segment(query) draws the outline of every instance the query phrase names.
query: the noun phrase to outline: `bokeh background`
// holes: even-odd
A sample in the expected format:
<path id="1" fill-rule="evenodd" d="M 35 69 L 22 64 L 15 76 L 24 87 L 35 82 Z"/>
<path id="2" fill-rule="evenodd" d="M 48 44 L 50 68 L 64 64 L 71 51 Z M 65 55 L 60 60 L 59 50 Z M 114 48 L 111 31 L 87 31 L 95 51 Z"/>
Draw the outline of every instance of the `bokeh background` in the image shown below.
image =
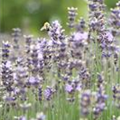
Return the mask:
<path id="1" fill-rule="evenodd" d="M 65 28 L 67 29 L 67 24 L 66 26 L 67 20 L 67 7 L 72 7 L 70 6 L 77 7 L 78 7 L 78 14 L 79 14 L 78 18 L 82 16 L 82 18 L 83 16 L 86 20 L 88 16 L 88 8 L 86 0 L 0 0 L 0 33 L 11 33 L 11 29 L 15 27 L 19 27 L 20 28 L 25 32 L 31 32 L 34 34 L 38 34 L 40 29 L 46 21 L 50 22 L 56 19 L 58 19 L 64 27 Z M 111 8 L 115 7 L 115 5 L 118 0 L 105 0 L 107 7 L 108 12 L 110 9 Z"/>

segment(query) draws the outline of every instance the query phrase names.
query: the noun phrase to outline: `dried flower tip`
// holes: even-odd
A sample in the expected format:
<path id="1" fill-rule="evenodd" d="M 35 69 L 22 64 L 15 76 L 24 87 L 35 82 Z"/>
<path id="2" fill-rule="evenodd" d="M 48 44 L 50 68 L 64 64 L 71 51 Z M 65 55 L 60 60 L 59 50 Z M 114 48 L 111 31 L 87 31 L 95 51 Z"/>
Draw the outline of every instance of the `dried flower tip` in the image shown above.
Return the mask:
<path id="1" fill-rule="evenodd" d="M 38 112 L 36 116 L 37 120 L 45 120 L 46 117 L 43 112 L 40 112 L 39 114 Z"/>

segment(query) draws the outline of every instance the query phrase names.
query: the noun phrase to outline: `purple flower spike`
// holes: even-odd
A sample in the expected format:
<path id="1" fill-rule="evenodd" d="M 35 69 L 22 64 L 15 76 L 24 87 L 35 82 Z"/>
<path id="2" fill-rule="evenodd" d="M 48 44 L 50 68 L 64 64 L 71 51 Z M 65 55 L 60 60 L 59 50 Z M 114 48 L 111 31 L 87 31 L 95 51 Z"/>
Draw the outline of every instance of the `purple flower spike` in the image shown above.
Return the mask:
<path id="1" fill-rule="evenodd" d="M 52 95 L 54 92 L 52 88 L 48 86 L 47 87 L 44 92 L 45 99 L 49 101 L 51 99 Z"/>

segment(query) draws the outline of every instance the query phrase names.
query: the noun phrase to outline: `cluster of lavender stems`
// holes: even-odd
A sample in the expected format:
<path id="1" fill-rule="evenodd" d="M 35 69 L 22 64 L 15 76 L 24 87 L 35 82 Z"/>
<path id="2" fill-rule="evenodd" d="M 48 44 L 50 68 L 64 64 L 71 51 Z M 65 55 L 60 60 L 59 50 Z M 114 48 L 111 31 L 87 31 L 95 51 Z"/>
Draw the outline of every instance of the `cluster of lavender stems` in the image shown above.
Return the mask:
<path id="1" fill-rule="evenodd" d="M 68 113 L 72 120 L 78 116 L 78 120 L 119 120 L 120 100 L 120 48 L 119 44 L 120 18 L 120 2 L 117 3 L 115 8 L 110 11 L 109 18 L 106 14 L 106 5 L 104 4 L 104 0 L 88 0 L 89 14 L 89 19 L 87 23 L 82 17 L 76 23 L 77 10 L 79 9 L 72 7 L 68 7 L 68 26 L 72 32 L 70 34 L 66 35 L 65 31 L 57 19 L 50 24 L 48 23 L 43 27 L 47 30 L 49 38 L 35 38 L 31 35 L 24 35 L 19 28 L 13 28 L 12 41 L 2 41 L 2 70 L 0 84 L 0 114 L 3 120 L 54 120 L 57 115 L 57 120 L 61 119 L 66 119 L 65 117 Z M 70 106 L 76 106 L 69 110 L 66 108 Z M 110 115 L 105 118 L 104 114 L 108 111 L 110 112 L 105 116 Z M 75 111 L 78 111 L 79 115 L 76 115 Z M 62 111 L 64 108 L 64 112 Z"/>

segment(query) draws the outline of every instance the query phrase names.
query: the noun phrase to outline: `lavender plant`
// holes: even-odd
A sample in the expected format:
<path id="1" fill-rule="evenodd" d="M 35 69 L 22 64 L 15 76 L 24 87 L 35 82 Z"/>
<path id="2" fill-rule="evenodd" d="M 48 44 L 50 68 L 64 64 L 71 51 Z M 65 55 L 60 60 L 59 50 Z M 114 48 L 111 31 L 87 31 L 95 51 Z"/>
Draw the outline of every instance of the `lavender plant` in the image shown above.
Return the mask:
<path id="1" fill-rule="evenodd" d="M 120 23 L 119 19 L 120 15 L 120 2 L 116 3 L 116 8 L 112 9 L 111 8 L 111 12 L 108 16 L 106 12 L 106 7 L 103 0 L 88 0 L 89 14 L 89 20 L 85 21 L 82 17 L 76 23 L 77 8 L 71 7 L 68 8 L 68 27 L 70 28 L 71 32 L 67 34 L 57 19 L 50 24 L 46 22 L 41 30 L 46 30 L 48 34 L 48 38 L 35 38 L 31 35 L 23 35 L 20 29 L 18 28 L 13 29 L 13 41 L 9 42 L 3 42 L 2 47 L 2 71 L 0 83 L 0 119 L 3 120 L 72 120 L 120 120 L 120 54 L 119 31 Z"/>

